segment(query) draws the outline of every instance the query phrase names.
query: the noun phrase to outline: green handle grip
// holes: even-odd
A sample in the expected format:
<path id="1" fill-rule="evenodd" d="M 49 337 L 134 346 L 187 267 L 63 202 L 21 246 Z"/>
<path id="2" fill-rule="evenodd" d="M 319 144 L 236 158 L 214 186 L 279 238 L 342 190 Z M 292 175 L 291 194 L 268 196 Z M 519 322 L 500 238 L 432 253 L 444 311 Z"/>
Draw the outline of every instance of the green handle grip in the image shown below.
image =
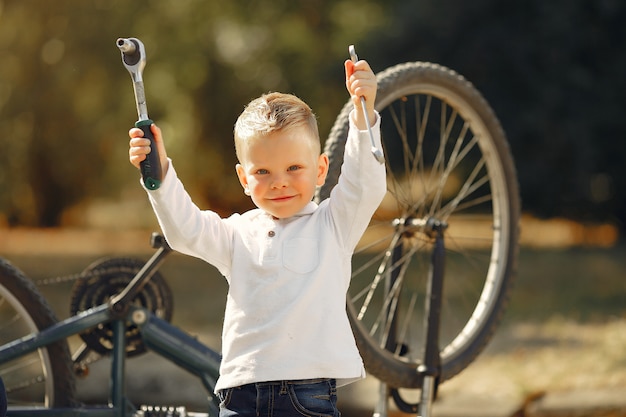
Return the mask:
<path id="1" fill-rule="evenodd" d="M 146 155 L 146 159 L 140 163 L 140 169 L 144 184 L 149 190 L 155 190 L 160 187 L 162 180 L 162 171 L 157 147 L 152 133 L 150 127 L 153 123 L 151 119 L 137 121 L 134 126 L 141 129 L 144 133 L 144 137 L 150 140 L 151 152 Z"/>

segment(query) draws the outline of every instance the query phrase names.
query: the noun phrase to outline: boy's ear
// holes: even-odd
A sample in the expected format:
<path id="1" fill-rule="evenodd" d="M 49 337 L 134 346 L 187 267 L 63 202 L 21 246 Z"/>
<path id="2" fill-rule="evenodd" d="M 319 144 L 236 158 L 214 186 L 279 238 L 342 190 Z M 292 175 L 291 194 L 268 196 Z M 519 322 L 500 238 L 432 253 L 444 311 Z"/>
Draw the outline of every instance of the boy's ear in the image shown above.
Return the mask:
<path id="1" fill-rule="evenodd" d="M 323 152 L 318 158 L 318 172 L 316 186 L 320 186 L 324 185 L 328 171 L 329 167 L 329 160 L 328 156 Z"/>
<path id="2" fill-rule="evenodd" d="M 240 164 L 236 164 L 236 167 L 235 167 L 238 178 L 240 183 L 243 188 L 246 195 L 248 195 L 249 191 L 247 177 L 244 167 Z"/>

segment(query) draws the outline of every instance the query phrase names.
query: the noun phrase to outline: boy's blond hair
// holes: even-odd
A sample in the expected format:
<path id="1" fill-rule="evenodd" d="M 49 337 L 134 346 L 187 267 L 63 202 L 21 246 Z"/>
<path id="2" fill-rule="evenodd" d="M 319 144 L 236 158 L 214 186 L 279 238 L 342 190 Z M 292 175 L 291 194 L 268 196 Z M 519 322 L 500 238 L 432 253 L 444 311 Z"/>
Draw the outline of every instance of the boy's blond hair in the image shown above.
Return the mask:
<path id="1" fill-rule="evenodd" d="M 237 158 L 242 162 L 243 148 L 247 141 L 268 135 L 273 132 L 303 126 L 308 129 L 315 139 L 312 144 L 312 149 L 319 154 L 321 148 L 316 117 L 310 107 L 303 101 L 294 95 L 276 92 L 265 94 L 249 103 L 236 121 L 234 129 L 234 139 Z"/>

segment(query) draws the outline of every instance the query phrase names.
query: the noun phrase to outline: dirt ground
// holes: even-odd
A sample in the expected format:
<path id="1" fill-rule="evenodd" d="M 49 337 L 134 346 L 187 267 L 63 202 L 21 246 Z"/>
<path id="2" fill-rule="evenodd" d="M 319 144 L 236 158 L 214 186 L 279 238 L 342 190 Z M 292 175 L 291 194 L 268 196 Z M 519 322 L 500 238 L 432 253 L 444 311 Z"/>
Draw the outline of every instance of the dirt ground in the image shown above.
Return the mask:
<path id="1" fill-rule="evenodd" d="M 548 394 L 568 392 L 581 392 L 626 391 L 626 318 L 614 318 L 602 323 L 581 323 L 561 318 L 555 318 L 542 323 L 514 323 L 501 328 L 487 351 L 459 375 L 441 386 L 440 402 L 466 402 L 470 400 L 497 403 L 520 407 L 532 399 Z"/>

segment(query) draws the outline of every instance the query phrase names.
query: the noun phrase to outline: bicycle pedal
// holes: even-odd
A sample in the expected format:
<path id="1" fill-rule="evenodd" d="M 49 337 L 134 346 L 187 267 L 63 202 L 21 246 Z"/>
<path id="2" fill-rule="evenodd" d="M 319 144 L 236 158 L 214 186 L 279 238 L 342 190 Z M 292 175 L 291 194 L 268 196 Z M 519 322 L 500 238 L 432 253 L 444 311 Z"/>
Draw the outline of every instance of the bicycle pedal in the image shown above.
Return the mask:
<path id="1" fill-rule="evenodd" d="M 154 406 L 142 405 L 135 415 L 135 417 L 189 417 L 185 407 L 183 406 L 176 407 L 170 406 Z"/>

